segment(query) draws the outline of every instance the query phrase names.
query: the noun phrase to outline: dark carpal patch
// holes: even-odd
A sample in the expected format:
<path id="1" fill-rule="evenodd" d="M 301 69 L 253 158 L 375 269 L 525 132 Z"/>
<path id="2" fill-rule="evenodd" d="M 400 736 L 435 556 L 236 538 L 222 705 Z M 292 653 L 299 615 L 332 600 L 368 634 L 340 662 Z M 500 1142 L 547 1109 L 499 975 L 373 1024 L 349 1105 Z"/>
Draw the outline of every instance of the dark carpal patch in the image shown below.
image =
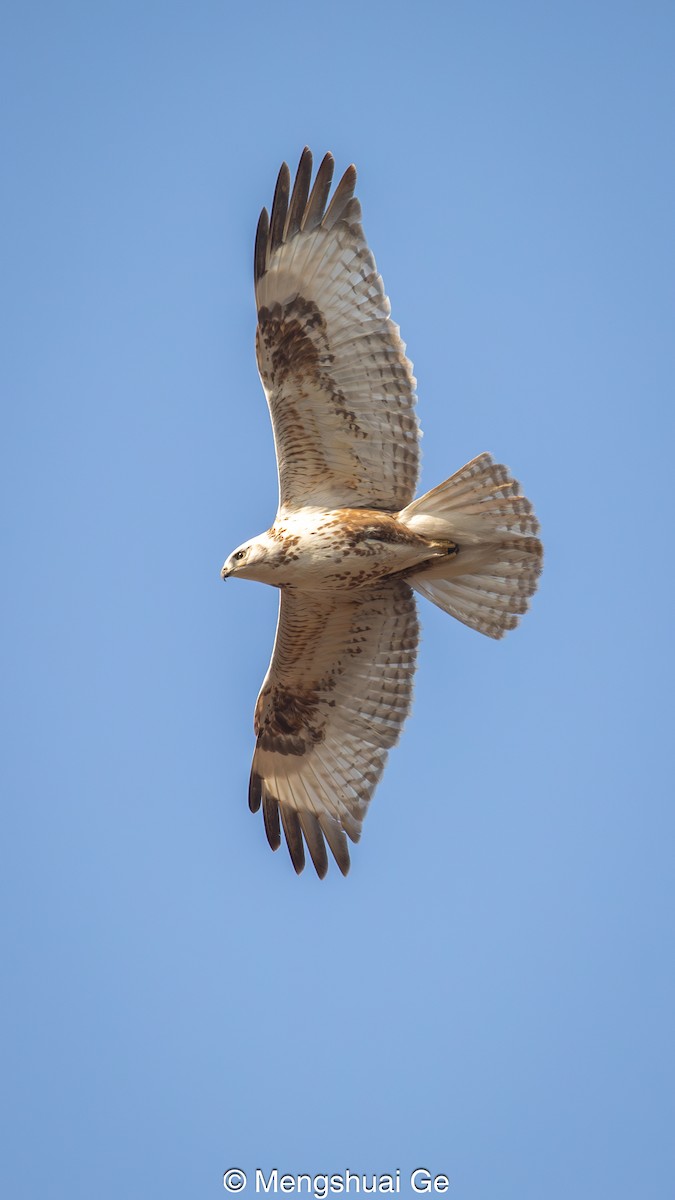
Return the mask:
<path id="1" fill-rule="evenodd" d="M 298 295 L 285 303 L 275 303 L 270 307 L 262 306 L 258 311 L 259 359 L 265 351 L 270 367 L 270 382 L 276 391 L 282 390 L 290 378 L 301 392 L 320 391 L 327 399 L 334 413 L 344 421 L 351 434 L 366 439 L 367 433 L 360 426 L 355 413 L 350 408 L 344 395 L 335 384 L 329 369 L 335 360 L 329 346 L 326 319 L 316 303 Z M 283 423 L 286 403 L 275 416 Z"/>
<path id="2" fill-rule="evenodd" d="M 272 750 L 285 755 L 303 755 L 309 747 L 323 741 L 325 736 L 319 716 L 320 694 L 317 688 L 292 691 L 284 686 L 278 685 L 271 688 L 264 701 L 264 713 L 257 714 L 256 729 L 258 744 L 263 750 Z"/>
<path id="3" fill-rule="evenodd" d="M 328 350 L 325 321 L 316 304 L 297 296 L 286 304 L 275 303 L 271 308 L 264 306 L 258 310 L 258 333 L 263 346 L 267 352 L 272 369 L 271 380 L 275 387 L 282 387 L 290 374 L 306 372 L 315 374 L 334 361 Z"/>

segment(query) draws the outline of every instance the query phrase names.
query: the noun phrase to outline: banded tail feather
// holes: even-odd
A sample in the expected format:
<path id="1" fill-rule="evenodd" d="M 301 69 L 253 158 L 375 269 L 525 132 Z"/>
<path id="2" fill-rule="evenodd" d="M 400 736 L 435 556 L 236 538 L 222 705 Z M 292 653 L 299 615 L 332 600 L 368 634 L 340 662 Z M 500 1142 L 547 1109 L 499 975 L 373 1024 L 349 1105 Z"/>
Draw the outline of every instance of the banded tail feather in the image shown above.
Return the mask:
<path id="1" fill-rule="evenodd" d="M 504 465 L 495 462 L 490 454 L 484 453 L 468 463 L 447 480 L 406 507 L 399 515 L 399 520 L 413 531 L 435 538 L 449 538 L 459 546 L 458 554 L 446 560 L 436 561 L 409 577 L 409 583 L 419 593 L 466 625 L 496 640 L 517 625 L 519 618 L 527 609 L 541 572 L 543 552 L 538 533 L 539 525 L 531 503 L 520 491 L 520 486 Z"/>

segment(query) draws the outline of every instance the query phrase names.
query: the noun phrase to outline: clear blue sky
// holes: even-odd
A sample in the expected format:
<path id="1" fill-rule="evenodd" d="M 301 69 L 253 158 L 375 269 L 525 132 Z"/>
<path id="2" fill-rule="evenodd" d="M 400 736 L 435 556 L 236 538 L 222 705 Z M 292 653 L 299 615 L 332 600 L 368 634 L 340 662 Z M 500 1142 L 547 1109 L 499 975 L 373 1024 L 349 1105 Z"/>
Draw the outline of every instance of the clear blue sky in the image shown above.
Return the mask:
<path id="1" fill-rule="evenodd" d="M 422 1166 L 449 1175 L 451 1200 L 661 1200 L 675 1189 L 673 1074 L 675 843 L 672 768 L 675 9 L 668 3 L 351 3 L 319 5 L 196 3 L 28 3 L 5 4 L 0 42 L 2 229 L 3 732 L 2 960 L 5 968 L 2 1193 L 13 1200 L 204 1200 L 222 1195 L 226 1168 L 383 1173 Z M 227 552 L 271 523 L 277 500 L 272 438 L 253 355 L 252 237 L 284 157 L 294 166 L 304 144 L 357 165 L 364 223 L 418 376 L 426 489 L 484 449 L 510 464 L 536 503 L 548 555 L 540 593 L 518 631 L 495 645 L 420 601 L 424 632 L 413 713 L 372 805 L 349 878 L 294 876 L 285 849 L 273 856 L 246 804 L 254 703 L 273 642 L 277 595 L 259 585 L 218 579 Z"/>

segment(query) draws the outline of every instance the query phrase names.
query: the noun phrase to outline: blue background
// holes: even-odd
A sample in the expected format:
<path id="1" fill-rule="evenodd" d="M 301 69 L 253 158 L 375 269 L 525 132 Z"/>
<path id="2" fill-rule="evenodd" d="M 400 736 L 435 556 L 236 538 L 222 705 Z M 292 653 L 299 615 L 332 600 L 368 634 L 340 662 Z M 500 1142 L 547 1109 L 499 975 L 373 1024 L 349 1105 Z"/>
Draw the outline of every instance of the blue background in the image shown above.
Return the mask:
<path id="1" fill-rule="evenodd" d="M 2 872 L 5 986 L 2 1193 L 8 1197 L 215 1198 L 227 1167 L 288 1171 L 446 1172 L 455 1200 L 663 1197 L 675 1189 L 673 1012 L 672 591 L 675 12 L 668 2 L 339 4 L 35 3 L 5 4 L 0 55 L 2 142 L 2 413 L 4 713 Z M 277 504 L 273 442 L 253 355 L 252 237 L 284 157 L 295 167 L 303 144 L 357 164 L 365 227 L 418 375 L 426 490 L 484 449 L 510 464 L 537 505 L 548 555 L 540 592 L 518 631 L 495 645 L 420 601 L 424 632 L 413 712 L 371 808 L 349 878 L 295 877 L 285 850 L 273 857 L 246 803 L 254 701 L 272 649 L 277 595 L 256 584 L 219 582 L 220 565 L 233 546 L 270 525 Z"/>

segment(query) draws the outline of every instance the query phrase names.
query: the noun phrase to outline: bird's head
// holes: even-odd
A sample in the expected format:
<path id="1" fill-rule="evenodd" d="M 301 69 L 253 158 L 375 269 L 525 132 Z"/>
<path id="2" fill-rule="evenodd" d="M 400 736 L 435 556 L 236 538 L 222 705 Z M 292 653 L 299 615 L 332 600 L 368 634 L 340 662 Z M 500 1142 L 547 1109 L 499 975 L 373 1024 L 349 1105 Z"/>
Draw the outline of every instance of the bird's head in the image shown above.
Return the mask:
<path id="1" fill-rule="evenodd" d="M 278 582 L 274 577 L 276 564 L 278 560 L 278 547 L 266 532 L 244 543 L 232 552 L 226 560 L 221 571 L 221 576 L 224 580 L 232 576 L 270 583 Z"/>

